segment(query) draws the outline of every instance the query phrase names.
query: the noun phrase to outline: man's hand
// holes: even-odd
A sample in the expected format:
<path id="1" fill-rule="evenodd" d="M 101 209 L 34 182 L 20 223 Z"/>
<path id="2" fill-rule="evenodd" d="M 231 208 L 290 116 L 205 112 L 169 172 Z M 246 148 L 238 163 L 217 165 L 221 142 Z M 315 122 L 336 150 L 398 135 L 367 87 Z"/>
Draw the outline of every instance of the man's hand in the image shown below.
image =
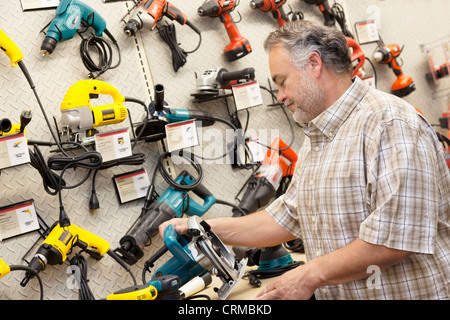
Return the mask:
<path id="1" fill-rule="evenodd" d="M 164 231 L 168 225 L 172 224 L 177 234 L 182 235 L 187 233 L 188 227 L 187 223 L 188 219 L 189 218 L 174 218 L 172 219 L 167 221 L 161 224 L 158 228 L 161 239 L 164 239 Z"/>
<path id="2" fill-rule="evenodd" d="M 315 287 L 311 286 L 311 282 L 307 275 L 307 269 L 304 264 L 285 273 L 273 282 L 269 284 L 265 287 L 256 295 L 256 299 L 261 300 L 307 300 L 311 298 L 314 293 Z"/>

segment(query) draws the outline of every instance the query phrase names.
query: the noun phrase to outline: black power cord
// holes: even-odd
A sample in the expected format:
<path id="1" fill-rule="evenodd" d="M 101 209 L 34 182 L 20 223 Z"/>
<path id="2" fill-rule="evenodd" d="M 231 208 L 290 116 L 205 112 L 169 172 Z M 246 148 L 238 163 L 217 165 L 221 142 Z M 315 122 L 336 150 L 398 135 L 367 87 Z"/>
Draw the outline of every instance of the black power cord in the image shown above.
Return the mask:
<path id="1" fill-rule="evenodd" d="M 40 288 L 40 300 L 43 300 L 44 291 L 43 286 L 42 280 L 41 279 L 37 272 L 33 269 L 26 266 L 16 265 L 12 265 L 8 267 L 10 267 L 10 271 L 24 271 L 32 273 L 36 278 L 38 281 Z"/>
<path id="2" fill-rule="evenodd" d="M 121 61 L 121 53 L 117 42 L 113 35 L 106 28 L 104 32 L 116 48 L 118 53 L 118 60 L 116 64 L 112 65 L 113 58 L 111 45 L 101 37 L 93 35 L 90 37 L 83 37 L 82 34 L 88 30 L 94 20 L 94 12 L 91 12 L 88 16 L 87 21 L 91 21 L 90 25 L 88 22 L 81 21 L 85 28 L 85 29 L 77 32 L 82 39 L 80 46 L 80 53 L 81 59 L 84 65 L 90 72 L 88 75 L 93 80 L 108 70 L 118 67 Z M 95 62 L 91 53 L 93 50 L 98 58 L 98 63 Z"/>
<path id="3" fill-rule="evenodd" d="M 184 66 L 187 60 L 186 59 L 187 55 L 196 51 L 199 47 L 201 43 L 201 35 L 199 31 L 193 28 L 199 36 L 199 42 L 197 46 L 194 50 L 190 51 L 186 51 L 180 47 L 177 41 L 176 30 L 174 24 L 166 24 L 165 26 L 157 27 L 158 33 L 164 42 L 168 45 L 170 50 L 172 54 L 172 62 L 174 71 L 177 72 L 180 67 Z"/>

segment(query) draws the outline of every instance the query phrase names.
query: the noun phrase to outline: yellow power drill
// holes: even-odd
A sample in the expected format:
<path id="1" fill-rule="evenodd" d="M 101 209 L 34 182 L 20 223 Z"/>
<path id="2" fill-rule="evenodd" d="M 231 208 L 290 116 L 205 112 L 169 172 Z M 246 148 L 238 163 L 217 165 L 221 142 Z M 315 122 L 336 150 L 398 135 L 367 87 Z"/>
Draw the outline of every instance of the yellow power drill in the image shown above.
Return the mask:
<path id="1" fill-rule="evenodd" d="M 70 142 L 76 142 L 84 144 L 91 143 L 96 132 L 94 128 L 105 125 L 121 123 L 127 118 L 128 114 L 127 108 L 123 104 L 125 99 L 116 88 L 109 84 L 99 80 L 92 79 L 90 80 L 81 80 L 72 85 L 66 93 L 60 108 L 62 115 L 61 120 L 63 141 Z M 112 96 L 114 103 L 98 106 L 93 106 L 90 99 L 98 98 L 100 94 Z"/>
<path id="2" fill-rule="evenodd" d="M 129 269 L 114 252 L 110 250 L 110 244 L 106 241 L 90 232 L 70 223 L 67 227 L 62 227 L 56 222 L 51 228 L 50 232 L 33 257 L 28 265 L 36 274 L 45 269 L 48 264 L 53 265 L 62 264 L 66 259 L 69 252 L 72 248 L 76 246 L 87 252 L 91 256 L 99 261 L 106 252 L 123 267 L 129 272 Z M 21 287 L 25 287 L 28 282 L 35 274 L 28 271 L 21 283 Z"/>

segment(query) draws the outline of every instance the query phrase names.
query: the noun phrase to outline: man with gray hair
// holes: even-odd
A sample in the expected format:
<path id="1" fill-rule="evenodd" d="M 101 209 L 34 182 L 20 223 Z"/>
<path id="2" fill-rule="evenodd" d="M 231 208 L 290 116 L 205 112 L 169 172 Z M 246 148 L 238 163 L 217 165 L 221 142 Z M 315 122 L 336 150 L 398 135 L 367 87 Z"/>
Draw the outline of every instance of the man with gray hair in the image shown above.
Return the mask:
<path id="1" fill-rule="evenodd" d="M 415 108 L 398 97 L 370 88 L 358 77 L 352 78 L 352 64 L 344 35 L 338 30 L 306 21 L 297 21 L 288 23 L 270 34 L 264 45 L 269 54 L 269 65 L 272 78 L 278 88 L 277 100 L 292 111 L 294 119 L 303 127 L 306 137 L 299 153 L 295 173 L 287 191 L 263 210 L 240 218 L 224 217 L 206 220 L 225 244 L 252 247 L 269 247 L 298 238 L 303 240 L 307 263 L 285 273 L 260 291 L 256 299 L 308 299 L 313 296 L 317 299 L 450 299 L 450 173 L 446 164 L 442 148 L 433 129 Z M 174 219 L 161 226 L 160 233 L 170 222 L 181 235 L 187 231 L 186 219 Z"/>

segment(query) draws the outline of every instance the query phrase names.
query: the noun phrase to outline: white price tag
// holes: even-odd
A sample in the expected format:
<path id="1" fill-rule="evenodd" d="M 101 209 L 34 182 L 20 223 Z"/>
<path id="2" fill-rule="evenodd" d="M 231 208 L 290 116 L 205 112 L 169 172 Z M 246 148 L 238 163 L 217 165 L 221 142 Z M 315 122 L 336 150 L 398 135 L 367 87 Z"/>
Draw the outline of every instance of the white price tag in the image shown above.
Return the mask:
<path id="1" fill-rule="evenodd" d="M 51 9 L 55 8 L 59 5 L 60 1 L 61 0 L 21 0 L 22 7 L 23 11 L 35 10 L 44 9 Z"/>
<path id="2" fill-rule="evenodd" d="M 132 154 L 129 131 L 128 129 L 127 129 L 101 134 L 95 135 L 95 148 L 102 156 L 104 162 L 106 161 L 113 160 L 133 155 Z"/>
<path id="3" fill-rule="evenodd" d="M 255 138 L 257 139 L 252 139 L 248 141 L 247 140 L 247 145 L 251 153 L 252 157 L 252 163 L 261 162 L 264 160 L 265 156 L 265 152 L 263 152 L 267 149 L 262 147 L 264 146 L 256 142 L 259 142 L 259 138 Z"/>
<path id="4" fill-rule="evenodd" d="M 356 31 L 358 38 L 360 44 L 370 43 L 371 42 L 375 42 L 379 40 L 379 36 L 377 27 L 375 21 L 366 21 L 364 22 L 356 23 L 355 26 Z"/>
<path id="5" fill-rule="evenodd" d="M 121 203 L 125 203 L 133 200 L 145 197 L 150 184 L 149 178 L 146 169 L 142 169 L 136 171 L 130 172 L 120 175 L 115 176 L 114 180 L 119 197 Z"/>
<path id="6" fill-rule="evenodd" d="M 248 83 L 240 84 L 232 86 L 232 89 L 237 111 L 260 105 L 263 103 L 262 98 L 261 92 L 258 81 L 254 81 Z"/>
<path id="7" fill-rule="evenodd" d="M 193 120 L 189 120 L 170 124 L 166 124 L 165 128 L 169 153 L 170 152 L 199 145 L 198 132 L 197 134 L 196 122 Z"/>
<path id="8" fill-rule="evenodd" d="M 39 224 L 33 200 L 28 201 L 6 207 L 0 208 L 0 240 L 6 239 L 12 237 L 39 229 Z"/>
<path id="9" fill-rule="evenodd" d="M 30 162 L 29 152 L 26 138 L 24 133 L 9 135 L 0 138 L 0 169 L 2 169 L 26 163 Z"/>

